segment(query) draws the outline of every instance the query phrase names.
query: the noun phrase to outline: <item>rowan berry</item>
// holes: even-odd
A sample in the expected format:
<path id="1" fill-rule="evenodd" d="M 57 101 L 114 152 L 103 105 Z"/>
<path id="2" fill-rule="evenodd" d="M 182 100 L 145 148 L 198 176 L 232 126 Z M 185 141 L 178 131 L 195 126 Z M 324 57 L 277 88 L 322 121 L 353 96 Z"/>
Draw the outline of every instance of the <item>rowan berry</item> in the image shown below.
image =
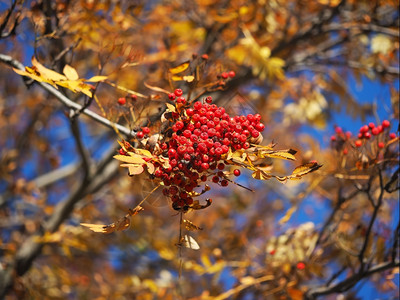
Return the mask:
<path id="1" fill-rule="evenodd" d="M 361 140 L 357 140 L 356 142 L 355 140 L 355 146 L 357 147 L 361 147 L 362 145 L 362 141 Z"/>
<path id="2" fill-rule="evenodd" d="M 305 269 L 306 266 L 304 262 L 298 262 L 296 266 L 297 269 L 301 270 Z"/>
<path id="3" fill-rule="evenodd" d="M 119 149 L 119 154 L 122 155 L 126 155 L 127 154 L 124 149 L 120 148 L 122 149 Z"/>
<path id="4" fill-rule="evenodd" d="M 183 91 L 180 89 L 175 89 L 174 94 L 178 97 L 182 96 L 183 95 Z"/>
<path id="5" fill-rule="evenodd" d="M 173 93 L 169 93 L 168 96 L 169 100 L 174 101 L 176 97 L 177 96 Z"/>
<path id="6" fill-rule="evenodd" d="M 229 183 L 228 182 L 226 179 L 222 179 L 224 180 L 221 180 L 221 186 L 225 187 L 228 186 Z"/>
<path id="7" fill-rule="evenodd" d="M 136 138 L 141 139 L 144 137 L 144 133 L 141 131 L 140 131 L 136 133 Z"/>
<path id="8" fill-rule="evenodd" d="M 388 120 L 384 120 L 383 122 L 382 120 L 382 126 L 383 128 L 387 128 L 390 127 L 390 122 Z"/>
<path id="9" fill-rule="evenodd" d="M 142 127 L 142 130 L 145 135 L 150 133 L 150 131 L 149 127 Z"/>
<path id="10" fill-rule="evenodd" d="M 227 79 L 229 75 L 228 74 L 227 72 L 223 72 L 222 74 L 221 72 L 221 76 L 223 79 Z"/>
<path id="11" fill-rule="evenodd" d="M 234 78 L 236 75 L 234 71 L 229 71 L 228 75 L 230 78 Z"/>
<path id="12" fill-rule="evenodd" d="M 213 97 L 210 96 L 206 97 L 205 102 L 209 104 L 213 103 L 212 102 L 212 98 Z"/>
<path id="13" fill-rule="evenodd" d="M 219 181 L 219 177 L 218 176 L 214 176 L 213 175 L 212 180 L 214 183 L 218 183 Z"/>
<path id="14" fill-rule="evenodd" d="M 236 176 L 240 176 L 241 175 L 241 171 L 239 169 L 235 169 L 233 172 L 234 175 Z"/>
<path id="15" fill-rule="evenodd" d="M 382 142 L 379 142 L 378 145 L 379 148 L 384 148 L 385 146 L 386 145 Z"/>
<path id="16" fill-rule="evenodd" d="M 126 98 L 124 97 L 122 97 L 118 99 L 118 104 L 122 106 L 126 104 Z"/>
<path id="17" fill-rule="evenodd" d="M 389 136 L 390 139 L 395 139 L 396 138 L 396 134 L 394 133 L 390 133 Z"/>

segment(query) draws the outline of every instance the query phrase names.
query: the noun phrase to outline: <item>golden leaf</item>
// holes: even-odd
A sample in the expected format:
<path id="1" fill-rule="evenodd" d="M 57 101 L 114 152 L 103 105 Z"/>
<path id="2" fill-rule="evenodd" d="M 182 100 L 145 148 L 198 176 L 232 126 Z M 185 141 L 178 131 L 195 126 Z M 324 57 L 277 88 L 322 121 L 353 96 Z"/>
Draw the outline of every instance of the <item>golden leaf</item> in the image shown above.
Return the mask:
<path id="1" fill-rule="evenodd" d="M 67 64 L 66 64 L 63 69 L 63 73 L 64 73 L 68 80 L 78 80 L 79 78 L 79 76 L 77 72 L 74 68 Z"/>
<path id="2" fill-rule="evenodd" d="M 84 81 L 91 82 L 98 82 L 106 80 L 109 77 L 107 76 L 94 76 Z"/>
<path id="3" fill-rule="evenodd" d="M 173 74 L 177 74 L 182 72 L 186 70 L 189 66 L 189 62 L 186 62 L 176 67 L 172 68 L 169 69 L 169 72 Z"/>
<path id="4" fill-rule="evenodd" d="M 187 76 L 183 76 L 183 80 L 190 83 L 191 82 L 193 82 L 195 78 L 193 75 L 189 75 Z"/>
<path id="5" fill-rule="evenodd" d="M 297 207 L 295 206 L 291 206 L 293 207 L 289 208 L 285 215 L 279 220 L 278 224 L 281 225 L 282 225 L 288 222 L 293 214 L 297 209 Z"/>
<path id="6" fill-rule="evenodd" d="M 147 162 L 139 155 L 131 152 L 129 152 L 127 153 L 131 155 L 130 156 L 122 155 L 117 155 L 113 156 L 113 158 L 119 160 L 119 161 L 131 164 L 142 164 Z"/>
<path id="7" fill-rule="evenodd" d="M 292 180 L 292 177 L 301 178 L 302 176 L 317 170 L 322 166 L 315 162 L 312 162 L 296 167 L 290 176 Z"/>
<path id="8" fill-rule="evenodd" d="M 170 112 L 176 112 L 176 107 L 173 105 L 169 103 L 165 103 L 167 107 Z"/>
<path id="9" fill-rule="evenodd" d="M 170 78 L 174 81 L 180 81 L 184 80 L 183 77 L 184 76 L 179 76 L 175 75 Z"/>

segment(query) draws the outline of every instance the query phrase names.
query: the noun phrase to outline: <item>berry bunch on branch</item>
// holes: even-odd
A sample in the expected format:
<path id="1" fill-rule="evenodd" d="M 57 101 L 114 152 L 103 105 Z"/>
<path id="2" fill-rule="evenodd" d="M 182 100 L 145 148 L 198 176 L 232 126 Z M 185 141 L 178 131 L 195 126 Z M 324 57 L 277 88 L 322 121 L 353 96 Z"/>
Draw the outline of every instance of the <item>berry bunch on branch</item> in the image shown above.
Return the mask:
<path id="1" fill-rule="evenodd" d="M 240 167 L 252 171 L 252 177 L 261 180 L 266 180 L 274 178 L 282 182 L 292 179 L 299 179 L 303 176 L 320 168 L 318 162 L 312 162 L 296 167 L 291 175 L 281 176 L 270 173 L 271 163 L 267 165 L 259 163 L 272 158 L 291 160 L 295 160 L 295 149 L 275 150 L 275 143 L 267 146 L 260 145 L 263 139 L 261 133 L 265 128 L 260 114 L 254 114 L 231 116 L 226 112 L 224 107 L 220 107 L 212 103 L 212 97 L 208 96 L 199 101 L 189 101 L 184 97 L 181 89 L 176 89 L 173 93 L 169 93 L 168 98 L 172 103 L 166 103 L 167 109 L 161 118 L 160 131 L 152 133 L 148 127 L 142 127 L 140 131 L 136 131 L 136 148 L 126 140 L 119 141 L 121 147 L 118 154 L 113 157 L 121 162 L 121 167 L 128 168 L 128 174 L 132 176 L 147 172 L 150 180 L 156 183 L 156 188 L 162 188 L 163 195 L 170 199 L 174 210 L 185 213 L 191 210 L 199 210 L 210 206 L 213 200 L 206 198 L 204 204 L 198 198 L 211 189 L 210 185 L 215 184 L 225 187 L 232 183 L 248 189 L 232 180 L 232 175 L 237 176 L 241 175 Z M 112 224 L 104 227 L 103 233 L 107 233 L 126 228 Z M 138 206 L 145 202 L 145 198 Z"/>

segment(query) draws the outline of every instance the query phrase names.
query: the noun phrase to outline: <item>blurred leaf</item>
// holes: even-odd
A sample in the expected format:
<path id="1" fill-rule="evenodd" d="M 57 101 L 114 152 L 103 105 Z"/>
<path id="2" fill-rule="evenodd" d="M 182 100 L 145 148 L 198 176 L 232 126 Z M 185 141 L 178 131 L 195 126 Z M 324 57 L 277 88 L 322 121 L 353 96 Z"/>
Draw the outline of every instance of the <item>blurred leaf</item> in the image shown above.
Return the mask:
<path id="1" fill-rule="evenodd" d="M 169 69 L 169 72 L 173 74 L 177 74 L 182 72 L 186 70 L 189 66 L 189 62 L 186 62 L 176 67 L 172 68 Z"/>
<path id="2" fill-rule="evenodd" d="M 200 249 L 200 247 L 194 238 L 188 235 L 185 235 L 182 242 L 182 245 L 187 248 L 194 250 L 196 250 Z"/>

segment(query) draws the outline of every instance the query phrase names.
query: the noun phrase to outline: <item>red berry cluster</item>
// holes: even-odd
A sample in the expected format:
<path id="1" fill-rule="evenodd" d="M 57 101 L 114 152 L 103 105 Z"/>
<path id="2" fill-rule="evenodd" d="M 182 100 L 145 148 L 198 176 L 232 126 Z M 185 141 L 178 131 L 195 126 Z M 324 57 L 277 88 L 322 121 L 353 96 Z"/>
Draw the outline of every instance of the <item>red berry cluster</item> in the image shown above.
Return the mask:
<path id="1" fill-rule="evenodd" d="M 164 183 L 163 194 L 171 199 L 175 210 L 179 210 L 193 204 L 193 191 L 201 181 L 207 181 L 211 176 L 211 181 L 222 186 L 228 186 L 229 180 L 223 171 L 226 164 L 223 157 L 230 151 L 249 148 L 251 143 L 255 143 L 265 127 L 260 121 L 262 117 L 258 114 L 251 114 L 232 117 L 227 114 L 224 108 L 213 104 L 210 96 L 205 98 L 202 102 L 188 103 L 184 97 L 181 89 L 177 89 L 168 95 L 169 99 L 176 102 L 177 111 L 171 113 L 169 129 L 164 134 L 164 138 L 158 142 L 153 155 L 163 158 L 169 164 L 161 163 L 158 159 L 154 159 L 155 171 L 153 175 Z M 140 139 L 145 135 L 145 127 L 135 135 Z M 236 176 L 240 176 L 240 170 L 236 169 L 232 173 Z"/>
<path id="2" fill-rule="evenodd" d="M 354 147 L 359 148 L 364 145 L 367 140 L 373 139 L 377 141 L 378 148 L 384 148 L 386 144 L 387 136 L 391 139 L 396 139 L 396 133 L 388 133 L 388 129 L 391 125 L 388 120 L 383 120 L 381 125 L 377 125 L 372 122 L 368 124 L 362 126 L 359 130 L 356 141 L 350 141 L 352 135 L 351 132 L 343 132 L 342 127 L 335 127 L 335 135 L 332 135 L 330 139 L 334 144 L 337 150 L 343 149 L 343 154 L 348 154 L 348 148 L 343 146 L 348 140 Z"/>

